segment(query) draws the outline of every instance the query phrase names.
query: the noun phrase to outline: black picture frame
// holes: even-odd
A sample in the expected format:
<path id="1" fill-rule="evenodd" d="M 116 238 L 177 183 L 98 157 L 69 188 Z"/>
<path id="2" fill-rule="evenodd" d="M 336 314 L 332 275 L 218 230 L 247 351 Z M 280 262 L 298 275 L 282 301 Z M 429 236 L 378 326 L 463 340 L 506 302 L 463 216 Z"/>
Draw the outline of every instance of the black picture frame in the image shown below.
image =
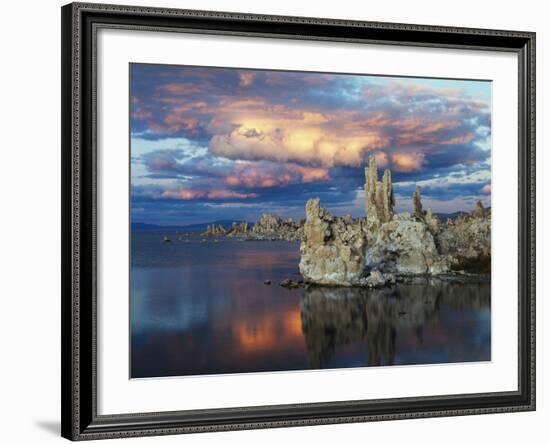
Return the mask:
<path id="1" fill-rule="evenodd" d="M 62 146 L 62 436 L 71 440 L 78 440 L 324 424 L 522 411 L 535 410 L 535 32 L 526 32 L 294 17 L 78 3 L 62 6 L 61 61 Z M 101 27 L 201 33 L 363 43 L 368 43 L 511 52 L 517 55 L 519 70 L 519 128 L 518 151 L 519 167 L 519 228 L 518 237 L 519 249 L 518 390 L 509 392 L 355 401 L 332 402 L 271 406 L 111 415 L 97 415 L 96 342 L 96 177 L 97 173 L 95 125 L 96 121 L 95 50 L 96 30 Z"/>

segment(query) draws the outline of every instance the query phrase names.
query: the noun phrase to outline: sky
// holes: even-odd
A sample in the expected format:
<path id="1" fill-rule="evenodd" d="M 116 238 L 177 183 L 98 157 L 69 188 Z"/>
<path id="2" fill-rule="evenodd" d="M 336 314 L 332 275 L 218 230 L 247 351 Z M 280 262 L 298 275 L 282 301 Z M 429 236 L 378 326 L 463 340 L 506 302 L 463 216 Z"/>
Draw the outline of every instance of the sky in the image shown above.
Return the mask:
<path id="1" fill-rule="evenodd" d="M 371 154 L 377 157 L 380 175 L 388 167 L 392 172 L 397 211 L 411 211 L 415 185 L 421 185 L 423 206 L 441 214 L 472 210 L 477 199 L 490 206 L 491 184 L 491 85 L 490 81 L 416 78 L 325 73 L 141 64 L 130 64 L 131 221 L 167 225 L 183 225 L 224 220 L 245 220 L 253 222 L 266 212 L 297 219 L 304 218 L 306 200 L 315 196 L 335 215 L 364 216 L 364 169 Z"/>

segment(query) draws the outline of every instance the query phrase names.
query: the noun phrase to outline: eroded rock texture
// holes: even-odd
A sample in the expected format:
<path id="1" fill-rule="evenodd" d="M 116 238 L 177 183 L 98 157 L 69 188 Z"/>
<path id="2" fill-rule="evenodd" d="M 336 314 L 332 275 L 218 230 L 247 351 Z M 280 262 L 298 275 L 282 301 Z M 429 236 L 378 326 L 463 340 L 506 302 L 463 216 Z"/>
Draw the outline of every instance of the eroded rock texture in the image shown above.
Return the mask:
<path id="1" fill-rule="evenodd" d="M 421 190 L 420 186 L 417 185 L 415 191 L 413 195 L 413 216 L 418 219 L 423 220 L 424 218 L 425 212 L 424 212 L 421 200 Z"/>
<path id="2" fill-rule="evenodd" d="M 367 219 L 367 223 L 369 227 L 376 227 L 380 224 L 391 220 L 393 216 L 393 207 L 395 203 L 392 184 L 391 171 L 386 169 L 382 177 L 382 181 L 378 181 L 378 170 L 376 160 L 374 156 L 370 156 L 368 166 L 365 170 L 365 207 Z"/>
<path id="3" fill-rule="evenodd" d="M 205 232 L 201 233 L 201 236 L 222 236 L 226 235 L 227 231 L 220 223 L 219 225 L 213 224 L 208 224 Z"/>
<path id="4" fill-rule="evenodd" d="M 385 273 L 416 274 L 438 274 L 446 272 L 450 269 L 451 259 L 441 255 L 437 248 L 435 237 L 439 230 L 439 222 L 432 212 L 423 210 L 421 199 L 421 191 L 418 185 L 413 196 L 413 214 L 403 213 L 393 214 L 393 189 L 391 181 L 391 176 L 388 170 L 384 173 L 382 182 L 375 182 L 377 171 L 375 158 L 371 155 L 366 180 L 367 200 L 367 219 L 371 222 L 367 223 L 367 234 L 368 244 L 365 261 L 367 268 Z M 367 193 L 371 193 L 374 186 L 380 199 L 373 200 Z"/>
<path id="5" fill-rule="evenodd" d="M 424 211 L 421 199 L 421 187 L 417 185 L 412 197 L 413 205 L 413 210 L 412 219 L 426 224 L 428 229 L 432 235 L 436 236 L 440 230 L 440 226 L 439 219 L 433 214 L 431 209 L 425 210 Z"/>
<path id="6" fill-rule="evenodd" d="M 306 209 L 306 218 L 300 251 L 301 251 L 300 271 L 306 280 L 320 284 L 333 285 L 342 285 L 346 286 L 358 284 L 363 276 L 365 264 L 366 233 L 363 220 L 354 220 L 350 217 L 342 218 L 334 217 L 325 209 L 321 207 L 319 198 L 307 200 Z"/>
<path id="7" fill-rule="evenodd" d="M 473 212 L 443 223 L 430 210 L 423 210 L 421 188 L 417 186 L 412 198 L 413 204 L 413 213 L 393 213 L 394 199 L 390 170 L 385 170 L 382 180 L 378 182 L 378 172 L 375 157 L 371 156 L 365 172 L 366 179 L 365 190 L 366 219 L 353 220 L 350 216 L 342 218 L 334 217 L 320 205 L 319 199 L 309 199 L 306 208 L 306 220 L 303 231 L 300 270 L 308 281 L 321 284 L 349 286 L 354 285 L 373 287 L 392 285 L 395 281 L 395 275 L 438 275 L 447 273 L 454 269 L 480 273 L 490 272 L 490 238 L 491 220 L 490 211 L 479 202 Z"/>
<path id="8" fill-rule="evenodd" d="M 248 222 L 244 222 L 236 223 L 238 222 L 233 222 L 231 227 L 228 231 L 227 229 L 226 235 L 230 237 L 234 237 L 247 236 L 249 232 L 249 226 Z"/>
<path id="9" fill-rule="evenodd" d="M 382 224 L 373 235 L 373 241 L 368 245 L 365 262 L 367 267 L 387 273 L 412 274 L 438 274 L 446 272 L 450 269 L 451 259 L 439 253 L 433 236 L 425 222 L 416 220 L 396 217 L 390 222 Z"/>
<path id="10" fill-rule="evenodd" d="M 448 221 L 437 238 L 441 252 L 452 256 L 454 260 L 453 268 L 474 272 L 482 272 L 486 273 L 490 272 L 491 240 L 491 211 L 478 202 L 475 209 L 471 213 L 463 215 L 454 221 Z"/>
<path id="11" fill-rule="evenodd" d="M 257 239 L 280 240 L 285 240 L 289 241 L 301 239 L 303 232 L 303 222 L 297 222 L 290 218 L 285 220 L 281 217 L 274 214 L 266 213 L 268 214 L 263 214 L 253 227 L 250 233 L 251 236 Z"/>

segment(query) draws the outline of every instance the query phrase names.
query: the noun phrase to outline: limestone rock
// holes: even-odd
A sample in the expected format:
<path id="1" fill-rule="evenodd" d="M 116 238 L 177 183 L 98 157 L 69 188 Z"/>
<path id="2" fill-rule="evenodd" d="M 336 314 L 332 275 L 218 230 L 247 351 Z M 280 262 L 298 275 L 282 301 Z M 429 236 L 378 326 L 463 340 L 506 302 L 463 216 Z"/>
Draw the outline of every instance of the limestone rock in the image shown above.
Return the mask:
<path id="1" fill-rule="evenodd" d="M 205 232 L 201 233 L 201 236 L 222 236 L 226 234 L 226 229 L 221 224 L 215 225 L 217 224 L 208 224 Z"/>
<path id="2" fill-rule="evenodd" d="M 383 274 L 379 271 L 375 270 L 370 273 L 370 274 L 366 279 L 365 281 L 367 286 L 372 287 L 382 287 L 385 285 L 386 281 Z"/>
<path id="3" fill-rule="evenodd" d="M 441 228 L 439 218 L 433 214 L 431 209 L 428 209 L 424 215 L 424 220 L 427 225 L 429 230 L 434 236 L 438 234 L 439 233 Z"/>
<path id="4" fill-rule="evenodd" d="M 435 236 L 439 232 L 440 228 L 439 219 L 433 214 L 431 209 L 425 210 L 424 211 L 421 199 L 421 187 L 417 185 L 414 193 L 413 194 L 413 218 L 418 221 L 425 222 L 430 232 Z"/>
<path id="5" fill-rule="evenodd" d="M 383 276 L 386 285 L 394 285 L 397 281 L 397 280 L 396 276 L 392 273 L 384 273 Z"/>
<path id="6" fill-rule="evenodd" d="M 353 220 L 349 215 L 342 218 L 334 217 L 320 205 L 319 199 L 310 199 L 306 206 L 306 221 L 303 227 L 300 268 L 301 273 L 308 281 L 326 285 L 379 287 L 394 284 L 397 280 L 422 275 L 447 275 L 452 269 L 484 273 L 490 272 L 491 241 L 490 237 L 491 223 L 490 209 L 484 208 L 481 202 L 477 203 L 475 210 L 456 219 L 441 223 L 431 210 L 424 210 L 421 199 L 421 189 L 417 185 L 413 198 L 413 213 L 393 213 L 394 198 L 390 171 L 386 170 L 380 183 L 375 157 L 370 155 L 368 166 L 365 170 L 365 191 L 366 219 Z"/>
<path id="7" fill-rule="evenodd" d="M 449 258 L 440 255 L 436 247 L 435 240 L 425 223 L 411 219 L 407 220 L 396 219 L 381 225 L 375 234 L 374 240 L 369 246 L 366 253 L 366 266 L 386 272 L 408 274 L 421 274 L 425 273 L 440 274 L 449 270 L 451 262 Z"/>
<path id="8" fill-rule="evenodd" d="M 392 184 L 391 171 L 386 169 L 383 175 L 381 183 L 378 180 L 378 170 L 375 156 L 369 156 L 369 163 L 367 168 L 365 168 L 365 207 L 368 225 L 375 227 L 382 223 L 390 221 L 393 215 L 393 207 L 395 203 Z"/>
<path id="9" fill-rule="evenodd" d="M 280 286 L 289 289 L 299 288 L 303 286 L 304 284 L 303 280 L 284 279 L 284 280 L 280 282 Z"/>
<path id="10" fill-rule="evenodd" d="M 233 222 L 231 228 L 227 231 L 226 235 L 229 237 L 233 237 L 244 236 L 248 235 L 249 231 L 249 229 L 248 222 L 244 222 L 236 223 L 238 222 Z"/>
<path id="11" fill-rule="evenodd" d="M 476 203 L 476 207 L 475 208 L 471 214 L 473 218 L 484 218 L 490 216 L 490 209 L 485 209 L 481 201 L 478 200 Z"/>
<path id="12" fill-rule="evenodd" d="M 475 210 L 468 214 L 461 216 L 450 224 L 446 224 L 437 238 L 440 249 L 443 254 L 448 254 L 454 257 L 457 263 L 456 268 L 461 269 L 472 269 L 469 271 L 486 272 L 490 272 L 491 238 L 491 220 L 490 209 L 485 209 L 479 201 Z"/>
<path id="13" fill-rule="evenodd" d="M 421 200 L 421 190 L 420 186 L 417 185 L 415 191 L 413 195 L 413 213 L 414 217 L 420 220 L 424 219 L 424 213 Z"/>
<path id="14" fill-rule="evenodd" d="M 262 215 L 258 221 L 254 225 L 251 230 L 250 235 L 254 238 L 259 240 L 263 239 L 268 240 L 288 240 L 286 241 L 300 240 L 303 233 L 303 222 L 299 221 L 297 222 L 292 219 L 293 218 L 285 219 L 274 214 L 267 213 Z"/>
<path id="15" fill-rule="evenodd" d="M 363 220 L 349 222 L 349 218 L 345 219 L 332 216 L 327 210 L 321 207 L 319 198 L 307 200 L 306 209 L 306 220 L 300 249 L 301 253 L 300 272 L 308 281 L 320 284 L 335 285 L 355 285 L 361 280 L 365 267 L 365 258 L 366 236 Z"/>

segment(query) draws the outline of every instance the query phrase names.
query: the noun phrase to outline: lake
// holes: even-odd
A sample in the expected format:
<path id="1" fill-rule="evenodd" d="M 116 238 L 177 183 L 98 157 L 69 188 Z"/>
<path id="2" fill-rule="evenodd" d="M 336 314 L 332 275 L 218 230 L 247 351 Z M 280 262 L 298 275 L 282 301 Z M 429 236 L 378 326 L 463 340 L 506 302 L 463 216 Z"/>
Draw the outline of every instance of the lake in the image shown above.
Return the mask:
<path id="1" fill-rule="evenodd" d="M 202 242 L 197 233 L 180 239 L 173 231 L 132 230 L 130 315 L 131 341 L 131 378 L 357 367 L 485 361 L 491 360 L 491 302 L 490 283 L 453 283 L 434 280 L 382 289 L 334 288 L 309 287 L 289 290 L 278 285 L 285 278 L 299 279 L 299 242 L 271 241 L 246 241 L 224 238 Z M 166 234 L 172 242 L 162 242 Z"/>

